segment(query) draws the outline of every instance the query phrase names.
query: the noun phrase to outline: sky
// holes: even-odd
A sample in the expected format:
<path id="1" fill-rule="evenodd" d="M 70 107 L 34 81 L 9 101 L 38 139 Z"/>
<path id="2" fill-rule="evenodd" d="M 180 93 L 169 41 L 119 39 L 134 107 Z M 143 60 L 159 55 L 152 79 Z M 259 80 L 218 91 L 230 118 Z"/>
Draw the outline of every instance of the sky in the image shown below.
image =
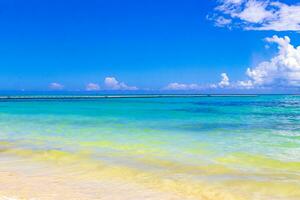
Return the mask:
<path id="1" fill-rule="evenodd" d="M 300 92 L 300 13 L 300 3 L 295 0 L 264 1 L 258 0 L 147 0 L 42 0 L 1 0 L 0 5 L 0 90 L 41 91 L 148 91 L 204 93 L 202 92 L 253 93 L 267 92 L 274 93 L 287 91 Z"/>

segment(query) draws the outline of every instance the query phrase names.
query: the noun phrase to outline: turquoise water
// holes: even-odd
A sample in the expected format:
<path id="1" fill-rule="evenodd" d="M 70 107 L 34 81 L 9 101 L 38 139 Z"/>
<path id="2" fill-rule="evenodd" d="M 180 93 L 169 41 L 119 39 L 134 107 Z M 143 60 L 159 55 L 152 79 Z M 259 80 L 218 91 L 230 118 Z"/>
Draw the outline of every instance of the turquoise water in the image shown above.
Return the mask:
<path id="1" fill-rule="evenodd" d="M 190 182 L 192 190 L 200 182 L 218 186 L 233 193 L 252 199 L 276 198 L 281 199 L 299 199 L 300 186 L 300 96 L 271 95 L 267 96 L 239 97 L 150 98 L 126 98 L 78 100 L 0 100 L 0 140 L 7 149 L 17 149 L 16 154 L 25 151 L 39 154 L 47 152 L 64 152 L 87 156 L 90 161 L 104 163 L 110 166 L 118 166 L 158 175 L 163 179 Z M 246 188 L 240 188 L 239 184 L 245 184 Z"/>

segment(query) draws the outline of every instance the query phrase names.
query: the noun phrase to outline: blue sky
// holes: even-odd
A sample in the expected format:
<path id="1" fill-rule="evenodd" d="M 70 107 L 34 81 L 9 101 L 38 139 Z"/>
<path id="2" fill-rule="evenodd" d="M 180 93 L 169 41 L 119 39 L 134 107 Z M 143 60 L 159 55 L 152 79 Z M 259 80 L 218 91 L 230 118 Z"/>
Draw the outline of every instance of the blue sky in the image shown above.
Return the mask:
<path id="1" fill-rule="evenodd" d="M 184 1 L 158 0 L 147 1 L 133 0 L 102 0 L 43 0 L 3 0 L 0 4 L 0 90 L 84 90 L 88 89 L 93 90 L 109 89 L 120 90 L 198 90 L 232 90 L 236 89 L 239 81 L 251 81 L 251 87 L 237 88 L 257 91 L 262 88 L 271 87 L 275 93 L 277 88 L 298 88 L 297 68 L 293 74 L 279 75 L 267 70 L 268 75 L 276 78 L 260 81 L 261 77 L 252 76 L 246 73 L 248 67 L 257 73 L 256 67 L 263 61 L 268 61 L 278 54 L 276 39 L 269 44 L 264 39 L 276 35 L 280 38 L 288 36 L 295 48 L 300 45 L 299 31 L 297 25 L 297 21 L 293 24 L 286 24 L 285 18 L 279 19 L 273 19 L 271 14 L 283 13 L 283 8 L 294 6 L 297 10 L 287 9 L 297 17 L 298 6 L 297 1 L 281 1 L 282 5 L 269 5 L 259 4 L 260 0 L 234 0 L 223 0 L 219 1 L 209 0 L 188 0 Z M 250 6 L 262 12 L 262 19 L 253 18 L 245 11 Z M 230 83 L 224 85 L 220 84 L 222 72 L 229 78 Z M 232 4 L 245 12 L 232 10 Z M 178 83 L 173 87 L 167 87 L 173 83 Z"/>

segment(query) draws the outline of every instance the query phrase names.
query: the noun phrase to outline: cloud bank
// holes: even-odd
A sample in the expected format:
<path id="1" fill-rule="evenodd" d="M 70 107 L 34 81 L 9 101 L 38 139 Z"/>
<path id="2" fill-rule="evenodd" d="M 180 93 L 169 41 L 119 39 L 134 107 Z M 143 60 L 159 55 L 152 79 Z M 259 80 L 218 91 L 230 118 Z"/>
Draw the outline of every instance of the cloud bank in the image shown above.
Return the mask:
<path id="1" fill-rule="evenodd" d="M 213 20 L 216 26 L 221 27 L 226 27 L 230 28 L 234 27 L 238 27 L 242 28 L 246 30 L 262 30 L 285 31 L 300 31 L 300 3 L 295 4 L 291 5 L 286 4 L 279 1 L 269 0 L 217 0 L 217 6 L 212 14 L 208 15 L 208 19 Z"/>
<path id="2" fill-rule="evenodd" d="M 239 86 L 248 88 L 259 87 L 300 87 L 300 46 L 296 47 L 291 44 L 291 39 L 287 36 L 281 38 L 276 35 L 270 38 L 266 38 L 266 42 L 271 43 L 275 43 L 278 47 L 278 53 L 272 58 L 270 60 L 259 63 L 257 66 L 247 69 L 246 74 L 249 79 L 245 81 L 239 81 L 238 84 Z"/>
<path id="3" fill-rule="evenodd" d="M 227 73 L 220 73 L 220 81 L 216 83 L 202 85 L 195 83 L 188 84 L 184 83 L 173 82 L 162 88 L 162 90 L 185 91 L 196 91 L 212 89 L 264 89 L 269 88 L 273 89 L 280 88 L 300 88 L 300 46 L 294 46 L 291 42 L 291 40 L 288 36 L 282 37 L 275 35 L 264 39 L 268 44 L 276 44 L 278 52 L 273 57 L 254 66 L 247 68 L 246 73 L 246 79 L 244 80 L 231 81 Z M 128 86 L 125 82 L 120 82 L 114 77 L 106 77 L 104 80 L 104 84 L 103 89 L 108 90 L 138 90 L 138 88 L 134 86 Z M 99 84 L 93 83 L 86 84 L 86 91 L 97 91 L 102 89 Z M 50 90 L 60 90 L 64 89 L 64 85 L 54 82 L 49 85 Z"/>
<path id="4" fill-rule="evenodd" d="M 213 89 L 221 88 L 224 89 L 226 88 L 231 89 L 264 89 L 269 88 L 273 89 L 280 88 L 300 88 L 300 46 L 295 46 L 291 44 L 291 40 L 288 36 L 282 37 L 278 37 L 276 34 L 272 37 L 264 39 L 268 43 L 277 45 L 278 50 L 276 54 L 268 60 L 262 62 L 255 66 L 247 68 L 246 73 L 246 80 L 240 80 L 231 82 L 227 74 L 222 72 L 220 82 L 211 84 L 208 86 L 201 86 L 197 84 L 170 83 L 165 89 L 170 90 L 188 90 Z"/>

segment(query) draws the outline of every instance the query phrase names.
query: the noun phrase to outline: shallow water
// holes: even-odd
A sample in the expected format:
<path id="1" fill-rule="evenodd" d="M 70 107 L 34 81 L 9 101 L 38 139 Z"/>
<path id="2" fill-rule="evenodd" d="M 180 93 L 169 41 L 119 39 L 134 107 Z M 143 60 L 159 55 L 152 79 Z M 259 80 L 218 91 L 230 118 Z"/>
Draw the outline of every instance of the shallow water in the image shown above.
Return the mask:
<path id="1" fill-rule="evenodd" d="M 123 181 L 140 184 L 147 187 L 179 194 L 183 196 L 207 199 L 300 199 L 300 96 L 270 95 L 271 96 L 234 97 L 157 98 L 125 98 L 82 100 L 45 100 L 41 101 L 27 100 L 10 100 L 0 101 L 0 145 L 2 157 L 8 155 L 21 157 L 29 160 L 62 166 L 72 165 L 74 171 L 84 173 L 94 179 L 101 177 L 116 177 Z"/>

